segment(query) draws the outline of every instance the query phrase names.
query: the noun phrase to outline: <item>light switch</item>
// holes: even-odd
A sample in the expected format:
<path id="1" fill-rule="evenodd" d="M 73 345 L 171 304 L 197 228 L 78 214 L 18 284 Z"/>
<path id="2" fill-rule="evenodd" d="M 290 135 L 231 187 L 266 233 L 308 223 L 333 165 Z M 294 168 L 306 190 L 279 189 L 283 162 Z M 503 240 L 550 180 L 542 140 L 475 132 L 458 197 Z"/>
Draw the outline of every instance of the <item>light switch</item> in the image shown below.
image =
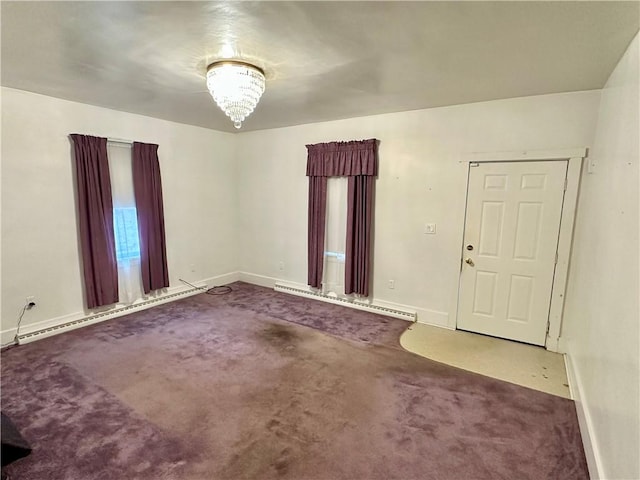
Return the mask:
<path id="1" fill-rule="evenodd" d="M 434 223 L 428 223 L 426 224 L 425 225 L 424 234 L 435 234 L 436 232 L 436 224 Z"/>

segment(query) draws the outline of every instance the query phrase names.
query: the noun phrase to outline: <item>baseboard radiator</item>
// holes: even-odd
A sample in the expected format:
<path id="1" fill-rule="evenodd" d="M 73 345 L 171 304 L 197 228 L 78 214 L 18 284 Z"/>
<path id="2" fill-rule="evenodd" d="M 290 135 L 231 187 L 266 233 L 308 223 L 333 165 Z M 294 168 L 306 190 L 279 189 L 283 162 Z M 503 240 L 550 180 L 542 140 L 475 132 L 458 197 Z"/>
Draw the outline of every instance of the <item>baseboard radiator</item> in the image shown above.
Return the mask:
<path id="1" fill-rule="evenodd" d="M 145 300 L 129 305 L 98 313 L 89 315 L 78 319 L 62 323 L 27 333 L 18 335 L 17 340 L 18 344 L 25 344 L 46 337 L 84 326 L 114 318 L 137 311 L 144 310 L 158 303 L 166 303 L 171 300 L 178 297 L 190 296 L 202 292 L 202 288 L 190 288 L 190 289 Z"/>
<path id="2" fill-rule="evenodd" d="M 299 296 L 308 297 L 327 302 L 361 310 L 414 322 L 417 320 L 417 314 L 414 312 L 397 308 L 361 302 L 355 299 L 334 297 L 310 289 L 283 284 L 275 282 L 274 290 Z"/>

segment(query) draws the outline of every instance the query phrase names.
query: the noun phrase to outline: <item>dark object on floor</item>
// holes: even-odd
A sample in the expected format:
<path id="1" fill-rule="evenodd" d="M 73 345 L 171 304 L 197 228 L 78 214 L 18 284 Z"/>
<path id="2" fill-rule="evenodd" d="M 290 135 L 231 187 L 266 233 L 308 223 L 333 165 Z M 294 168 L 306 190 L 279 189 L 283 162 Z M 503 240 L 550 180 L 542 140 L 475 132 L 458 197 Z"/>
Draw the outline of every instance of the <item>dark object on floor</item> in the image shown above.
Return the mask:
<path id="1" fill-rule="evenodd" d="M 13 462 L 30 454 L 31 452 L 31 448 L 27 441 L 25 440 L 9 418 L 4 413 L 0 413 L 1 417 L 1 423 L 0 427 L 1 437 L 1 463 L 3 467 Z"/>

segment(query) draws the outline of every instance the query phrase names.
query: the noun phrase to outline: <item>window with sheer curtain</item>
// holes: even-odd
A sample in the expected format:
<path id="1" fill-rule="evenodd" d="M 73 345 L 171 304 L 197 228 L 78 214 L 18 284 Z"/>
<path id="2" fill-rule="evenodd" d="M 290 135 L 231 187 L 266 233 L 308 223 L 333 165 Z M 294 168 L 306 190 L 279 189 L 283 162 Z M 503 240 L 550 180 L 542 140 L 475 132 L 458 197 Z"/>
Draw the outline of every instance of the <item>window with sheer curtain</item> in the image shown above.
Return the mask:
<path id="1" fill-rule="evenodd" d="M 324 262 L 322 286 L 323 293 L 341 297 L 345 296 L 344 288 L 345 280 L 346 227 L 347 221 L 347 177 L 329 177 L 327 182 L 326 217 Z"/>
<path id="2" fill-rule="evenodd" d="M 139 236 L 132 172 L 132 150 L 131 145 L 119 143 L 107 143 L 113 203 L 114 229 L 118 276 L 119 303 L 130 304 L 142 297 Z"/>

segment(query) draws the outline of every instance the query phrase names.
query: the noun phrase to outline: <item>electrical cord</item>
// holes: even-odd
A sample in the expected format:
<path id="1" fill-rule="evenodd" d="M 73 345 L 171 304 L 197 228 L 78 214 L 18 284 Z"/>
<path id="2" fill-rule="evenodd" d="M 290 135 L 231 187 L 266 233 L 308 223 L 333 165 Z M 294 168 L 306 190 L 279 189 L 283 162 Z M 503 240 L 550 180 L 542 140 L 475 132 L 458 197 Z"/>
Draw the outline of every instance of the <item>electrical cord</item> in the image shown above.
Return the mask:
<path id="1" fill-rule="evenodd" d="M 20 314 L 17 325 L 16 332 L 15 336 L 13 341 L 2 345 L 0 347 L 4 349 L 6 347 L 14 346 L 18 345 L 19 330 L 24 315 L 27 309 L 29 309 L 34 306 L 35 306 L 35 302 L 29 302 L 24 305 L 24 306 Z"/>
<path id="2" fill-rule="evenodd" d="M 15 339 L 15 343 L 17 344 L 18 343 L 19 331 L 21 323 L 21 322 L 26 311 L 26 310 L 31 309 L 31 308 L 36 306 L 35 302 L 31 301 L 28 301 L 24 306 L 20 315 L 19 318 L 17 325 Z"/>
<path id="3" fill-rule="evenodd" d="M 182 279 L 178 279 L 182 282 L 190 286 L 195 289 L 204 290 L 206 294 L 211 295 L 222 295 L 230 293 L 233 289 L 227 285 L 218 286 L 214 286 L 210 288 L 204 287 L 199 287 L 190 283 Z"/>
<path id="4" fill-rule="evenodd" d="M 231 286 L 226 285 L 223 285 L 219 286 L 214 286 L 208 289 L 205 293 L 211 295 L 222 295 L 230 293 L 232 290 Z"/>

